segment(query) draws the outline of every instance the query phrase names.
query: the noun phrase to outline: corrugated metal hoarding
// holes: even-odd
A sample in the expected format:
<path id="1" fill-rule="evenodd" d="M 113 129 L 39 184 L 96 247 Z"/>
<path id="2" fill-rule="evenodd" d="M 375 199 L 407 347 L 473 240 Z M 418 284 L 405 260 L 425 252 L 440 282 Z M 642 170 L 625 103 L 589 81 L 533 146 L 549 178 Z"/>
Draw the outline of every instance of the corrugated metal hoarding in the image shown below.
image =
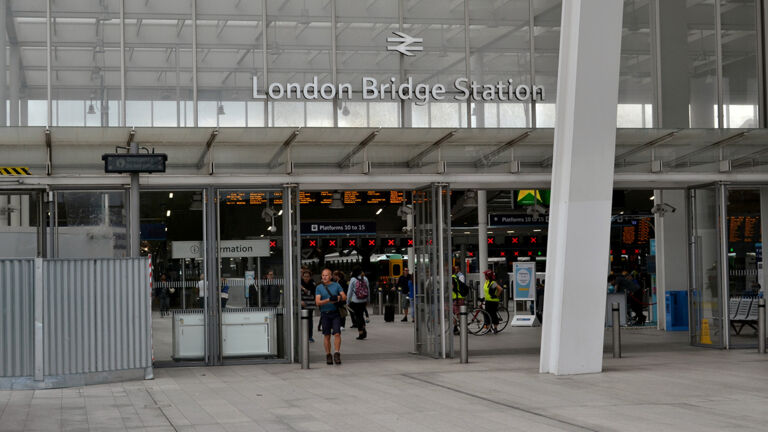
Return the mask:
<path id="1" fill-rule="evenodd" d="M 121 259 L 38 259 L 40 271 L 36 272 L 34 259 L 14 259 L 0 260 L 0 298 L 3 310 L 0 333 L 0 371 L 4 377 L 26 377 L 35 375 L 37 379 L 54 377 L 64 383 L 69 376 L 147 368 L 151 367 L 150 267 L 148 258 Z M 35 304 L 40 306 L 41 333 L 36 340 L 35 334 Z M 42 365 L 42 373 L 35 374 L 35 359 Z M 35 302 L 35 282 L 43 300 Z"/>

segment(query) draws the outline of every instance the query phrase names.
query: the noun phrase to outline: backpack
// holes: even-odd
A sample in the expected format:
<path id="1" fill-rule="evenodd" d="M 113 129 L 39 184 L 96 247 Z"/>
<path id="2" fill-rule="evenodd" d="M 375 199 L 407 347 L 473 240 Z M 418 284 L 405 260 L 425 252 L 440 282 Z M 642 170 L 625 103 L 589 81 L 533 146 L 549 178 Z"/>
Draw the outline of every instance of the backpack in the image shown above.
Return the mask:
<path id="1" fill-rule="evenodd" d="M 453 288 L 454 292 L 458 293 L 461 297 L 465 297 L 468 296 L 469 292 L 469 288 L 467 284 L 463 282 L 457 277 L 454 276 L 452 279 L 453 279 Z"/>
<path id="2" fill-rule="evenodd" d="M 369 289 L 367 284 L 364 278 L 358 279 L 354 291 L 354 293 L 358 300 L 364 300 L 368 298 L 369 293 Z"/>

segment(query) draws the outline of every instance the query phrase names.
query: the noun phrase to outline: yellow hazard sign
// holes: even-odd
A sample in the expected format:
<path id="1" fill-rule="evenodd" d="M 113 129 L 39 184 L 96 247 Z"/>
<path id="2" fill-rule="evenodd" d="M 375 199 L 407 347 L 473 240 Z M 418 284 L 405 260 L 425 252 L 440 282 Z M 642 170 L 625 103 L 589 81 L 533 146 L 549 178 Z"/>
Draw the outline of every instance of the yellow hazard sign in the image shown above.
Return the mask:
<path id="1" fill-rule="evenodd" d="M 0 167 L 0 175 L 7 176 L 17 176 L 32 175 L 28 167 Z"/>

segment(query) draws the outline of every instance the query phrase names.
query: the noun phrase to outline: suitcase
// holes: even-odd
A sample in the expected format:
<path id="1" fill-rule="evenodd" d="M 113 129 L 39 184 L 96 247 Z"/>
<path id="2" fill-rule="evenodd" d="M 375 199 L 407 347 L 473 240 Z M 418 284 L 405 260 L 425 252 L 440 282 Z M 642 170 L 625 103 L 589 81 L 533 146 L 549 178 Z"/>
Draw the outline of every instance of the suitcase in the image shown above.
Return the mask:
<path id="1" fill-rule="evenodd" d="M 393 305 L 385 305 L 384 314 L 384 318 L 385 322 L 394 322 L 395 312 L 395 306 Z"/>

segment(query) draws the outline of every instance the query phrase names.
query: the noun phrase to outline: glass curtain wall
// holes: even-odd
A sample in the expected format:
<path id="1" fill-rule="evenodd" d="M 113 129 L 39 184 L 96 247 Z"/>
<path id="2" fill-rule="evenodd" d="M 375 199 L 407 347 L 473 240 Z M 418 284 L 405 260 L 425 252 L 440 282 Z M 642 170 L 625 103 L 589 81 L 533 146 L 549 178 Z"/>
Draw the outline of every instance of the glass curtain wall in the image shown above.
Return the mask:
<path id="1" fill-rule="evenodd" d="M 172 0 L 147 2 L 139 0 L 125 0 L 125 36 L 126 126 L 185 127 L 197 126 L 194 120 L 192 41 L 193 37 L 192 4 L 191 0 Z"/>
<path id="2" fill-rule="evenodd" d="M 529 25 L 529 2 L 513 2 L 501 3 L 482 0 L 468 0 L 469 11 L 470 71 L 472 79 L 484 83 L 507 83 L 511 79 L 515 85 L 531 85 L 531 29 Z M 479 102 L 472 103 L 471 114 L 473 127 L 513 127 L 520 128 L 529 127 L 533 123 L 530 116 L 531 103 L 513 101 Z"/>
<path id="3" fill-rule="evenodd" d="M 263 0 L 220 3 L 209 0 L 124 1 L 124 29 L 120 27 L 121 0 L 84 0 L 76 2 L 45 0 L 11 0 L 7 9 L 0 67 L 6 70 L 0 81 L 0 125 L 119 126 L 125 114 L 125 126 L 188 127 L 264 126 L 417 127 L 554 127 L 561 6 L 561 0 L 458 0 L 447 5 L 435 0 L 358 2 L 350 0 Z M 665 21 L 686 29 L 678 40 L 688 74 L 679 106 L 690 127 L 755 127 L 759 124 L 760 74 L 758 2 L 754 0 L 722 0 L 686 3 L 659 25 L 656 4 L 653 0 L 624 0 L 618 127 L 655 127 L 651 118 L 659 80 L 657 72 L 665 73 L 652 42 Z M 453 81 L 460 76 L 488 84 L 510 79 L 521 84 L 535 84 L 545 89 L 545 100 L 534 104 L 500 101 L 478 104 L 452 100 Z M 418 83 L 447 85 L 448 98 L 424 104 L 389 100 L 361 101 L 360 94 L 362 76 L 403 81 L 410 75 Z M 269 83 L 312 83 L 316 75 L 319 85 L 349 82 L 353 87 L 353 100 L 317 101 L 269 97 Z M 385 49 L 395 30 L 423 40 L 423 50 L 410 57 Z M 253 77 L 264 99 L 253 99 Z M 125 77 L 126 101 L 121 100 L 121 77 Z M 661 38 L 661 46 L 677 43 Z M 120 50 L 121 37 L 126 49 Z"/>
<path id="4" fill-rule="evenodd" d="M 61 191 L 56 193 L 54 249 L 53 257 L 62 258 L 123 258 L 129 256 L 128 250 L 129 246 L 127 223 L 127 197 L 125 191 Z"/>
<path id="5" fill-rule="evenodd" d="M 51 55 L 52 75 L 51 79 L 53 126 L 119 126 L 121 52 L 120 47 L 120 0 L 89 0 L 79 2 L 51 2 Z"/>
<path id="6" fill-rule="evenodd" d="M 198 125 L 202 127 L 257 127 L 265 125 L 265 101 L 252 100 L 252 78 L 256 76 L 262 93 L 264 89 L 263 44 L 264 27 L 261 1 L 233 2 L 222 3 L 218 2 L 198 1 L 197 6 L 197 72 L 198 94 Z"/>
<path id="7" fill-rule="evenodd" d="M 38 243 L 39 232 L 41 224 L 38 207 L 40 200 L 40 194 L 36 193 L 10 192 L 2 192 L 0 196 L 0 258 L 26 258 L 39 256 Z"/>
<path id="8" fill-rule="evenodd" d="M 333 37 L 332 20 L 332 1 L 321 2 L 308 0 L 267 0 L 268 25 L 266 30 L 268 75 L 269 82 L 282 83 L 287 88 L 289 83 L 298 83 L 303 87 L 304 83 L 313 83 L 316 76 L 318 89 L 324 84 L 334 84 L 335 77 L 331 65 L 333 61 L 332 41 Z M 334 103 L 323 99 L 305 102 L 283 98 L 270 102 L 269 126 L 334 126 Z"/>

